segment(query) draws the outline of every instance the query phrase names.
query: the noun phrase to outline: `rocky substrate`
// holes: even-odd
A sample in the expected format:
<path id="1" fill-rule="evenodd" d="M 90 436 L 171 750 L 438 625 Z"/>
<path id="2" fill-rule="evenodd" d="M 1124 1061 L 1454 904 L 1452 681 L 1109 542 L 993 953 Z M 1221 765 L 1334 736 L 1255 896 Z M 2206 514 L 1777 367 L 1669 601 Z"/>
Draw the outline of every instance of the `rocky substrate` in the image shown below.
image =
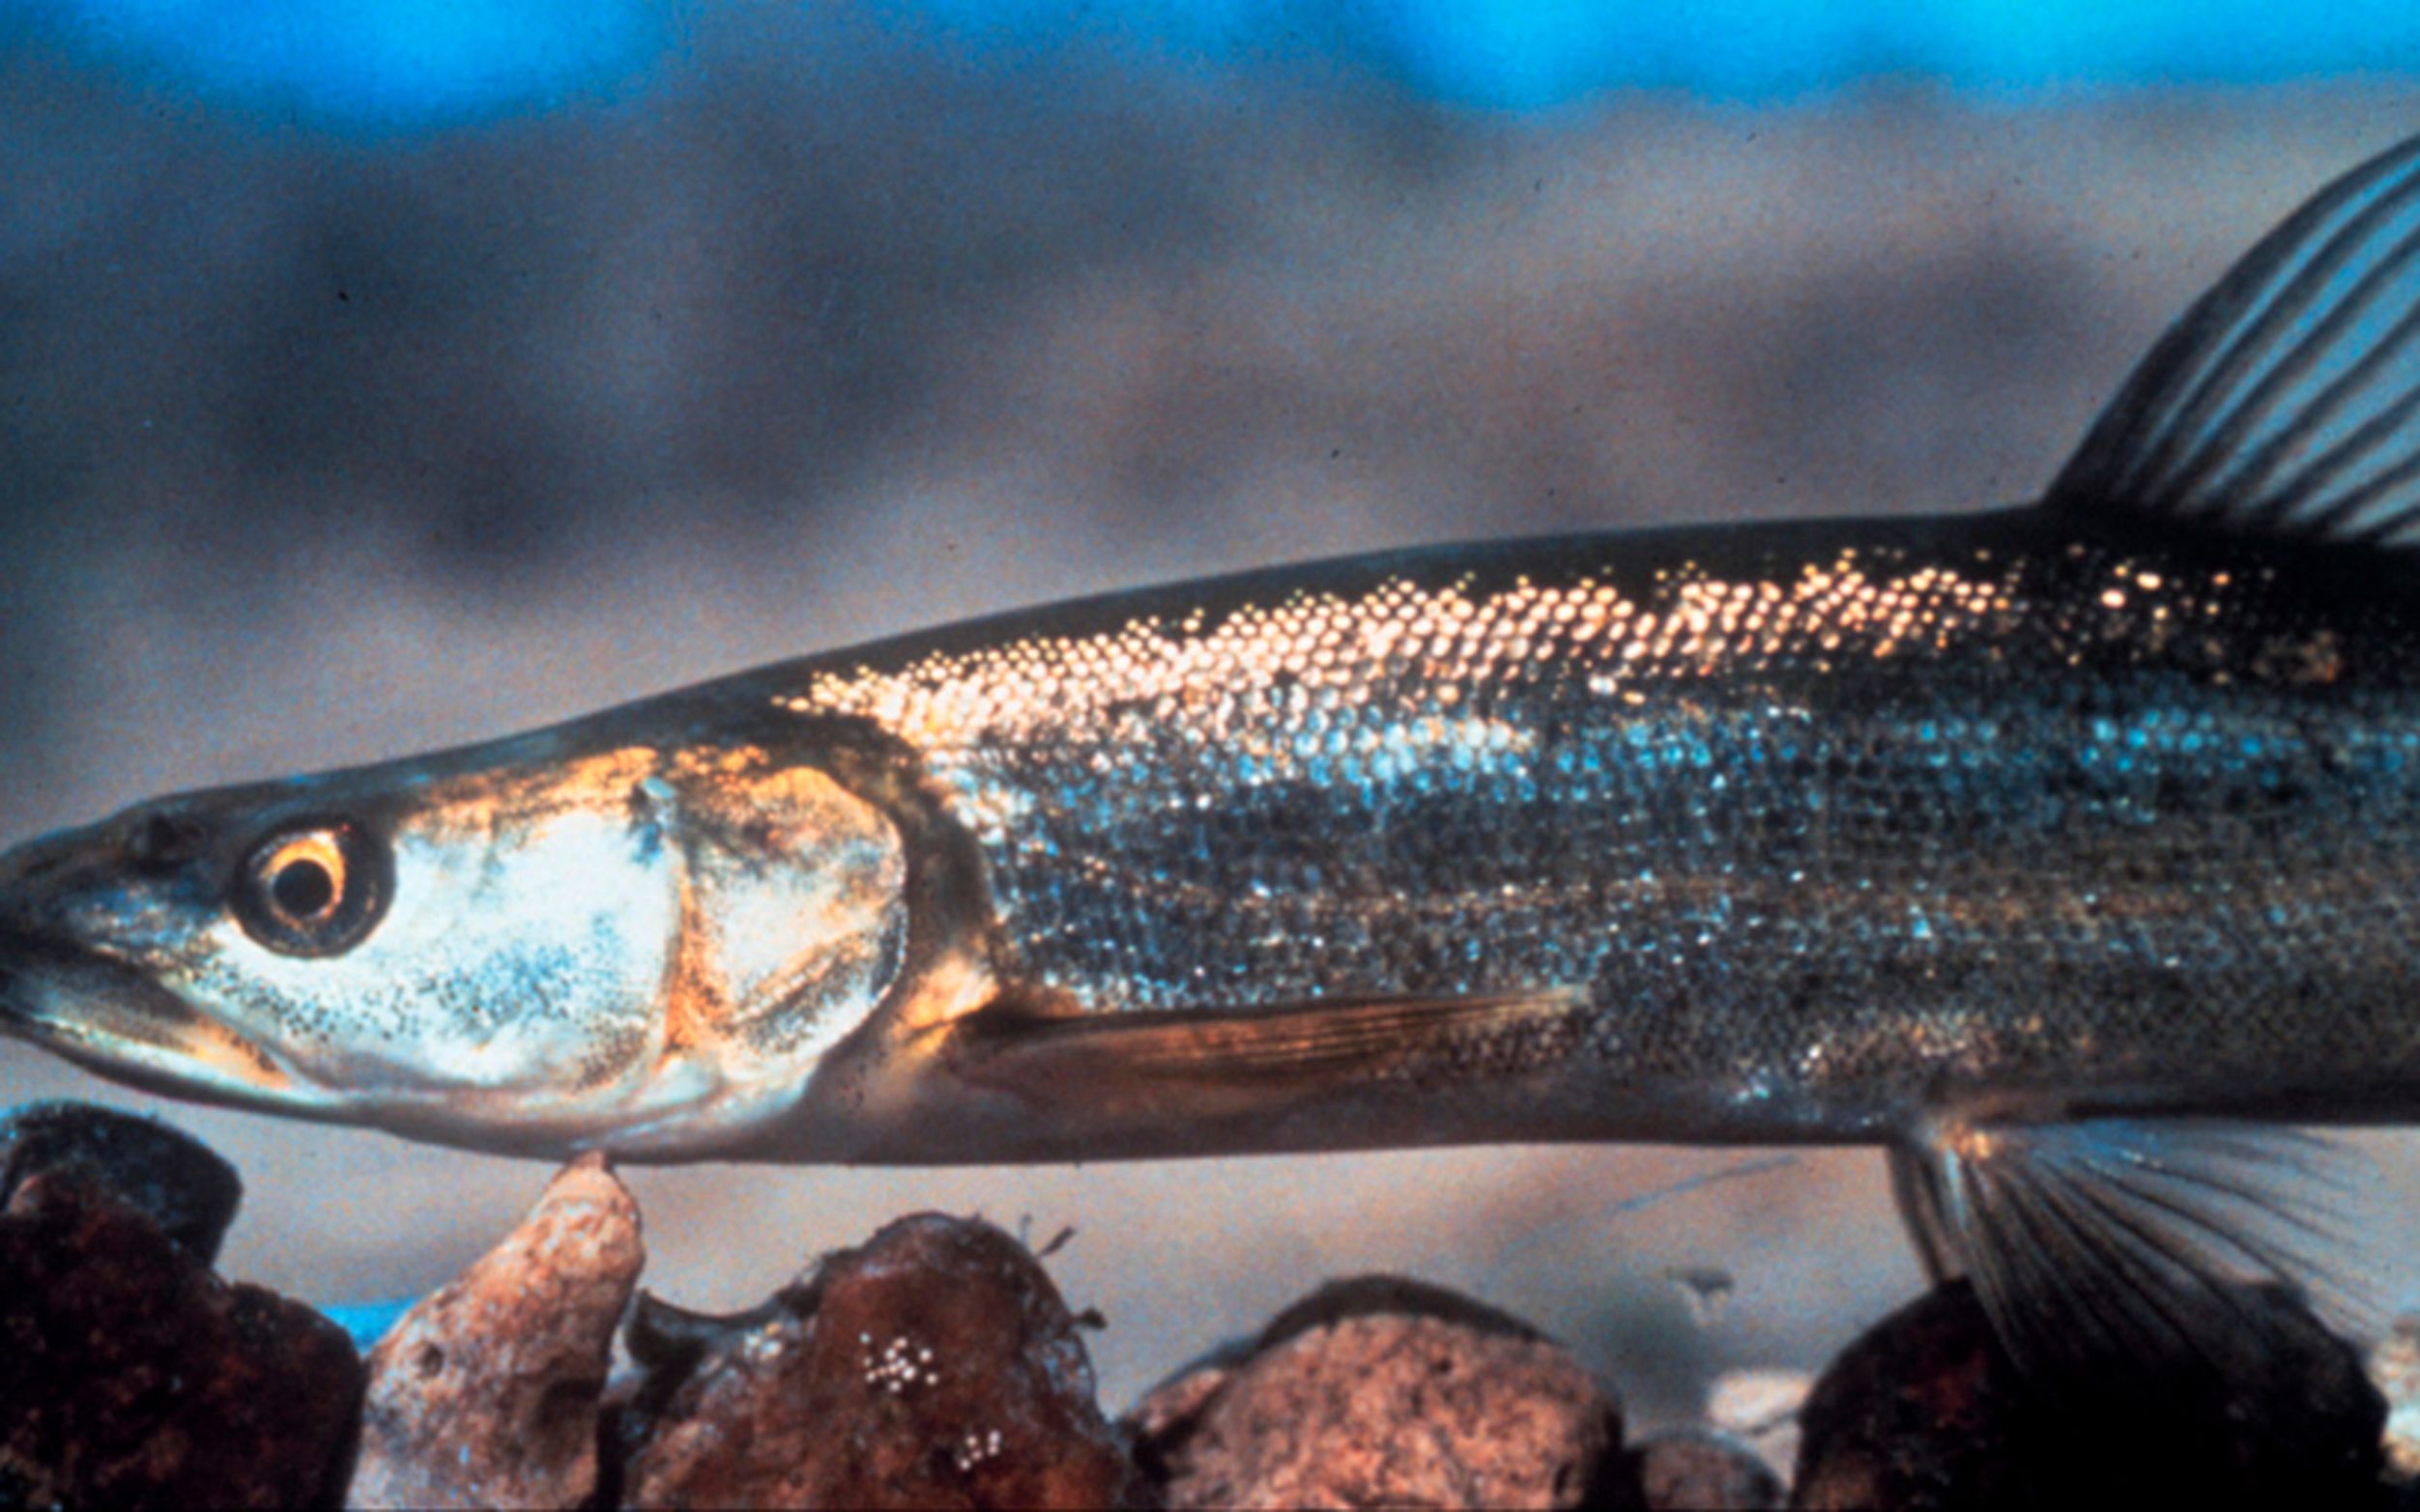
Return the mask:
<path id="1" fill-rule="evenodd" d="M 95 1108 L 52 1103 L 0 1117 L 0 1506 L 475 1506 L 1221 1507 L 1240 1506 L 2002 1508 L 2135 1504 L 2420 1508 L 2412 1424 L 2420 1409 L 2420 1325 L 2403 1325 L 2368 1364 L 2277 1295 L 2257 1294 L 2294 1343 L 2233 1387 L 2139 1384 L 2124 1369 L 2051 1391 L 2015 1376 L 1963 1286 L 1943 1287 L 1878 1325 L 1811 1384 L 1749 1372 L 1717 1385 L 1704 1427 L 1629 1439 L 1613 1389 L 1527 1324 L 1416 1281 L 1371 1276 L 1321 1286 L 1259 1333 L 1177 1372 L 1118 1420 L 1099 1407 L 1082 1331 L 1034 1254 L 983 1220 L 917 1213 L 816 1262 L 755 1309 L 727 1317 L 688 1313 L 638 1289 L 645 1259 L 637 1204 L 600 1158 L 575 1160 L 555 1177 L 522 1226 L 454 1281 L 411 1308 L 361 1359 L 344 1329 L 300 1303 L 217 1277 L 211 1267 L 241 1189 L 225 1163 L 171 1128 Z"/>

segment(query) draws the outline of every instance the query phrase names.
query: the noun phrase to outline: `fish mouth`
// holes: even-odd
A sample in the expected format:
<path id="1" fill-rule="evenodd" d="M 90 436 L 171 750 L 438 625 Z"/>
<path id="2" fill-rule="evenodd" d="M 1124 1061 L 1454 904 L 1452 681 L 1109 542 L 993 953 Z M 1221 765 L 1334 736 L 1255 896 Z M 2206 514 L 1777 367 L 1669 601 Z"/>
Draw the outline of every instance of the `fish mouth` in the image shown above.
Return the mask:
<path id="1" fill-rule="evenodd" d="M 0 1034 L 26 1040 L 104 1077 L 165 1095 L 224 1105 L 306 1112 L 324 1097 L 279 1056 L 203 1013 L 136 968 L 14 921 L 0 921 Z"/>

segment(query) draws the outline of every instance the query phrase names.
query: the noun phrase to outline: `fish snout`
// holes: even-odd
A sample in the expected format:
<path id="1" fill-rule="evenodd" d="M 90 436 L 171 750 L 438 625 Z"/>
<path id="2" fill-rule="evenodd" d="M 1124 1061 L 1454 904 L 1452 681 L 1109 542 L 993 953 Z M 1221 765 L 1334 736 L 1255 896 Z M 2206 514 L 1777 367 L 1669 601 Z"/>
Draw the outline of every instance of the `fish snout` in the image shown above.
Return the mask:
<path id="1" fill-rule="evenodd" d="M 155 878 L 172 874 L 202 859 L 210 849 L 210 829 L 197 816 L 162 806 L 152 806 L 90 826 L 37 837 L 0 853 L 0 924 L 40 919 L 49 914 L 57 901 L 98 882 L 129 877 Z"/>
<path id="2" fill-rule="evenodd" d="M 31 839 L 0 854 L 0 936 L 32 934 L 71 945 L 102 950 L 174 935 L 224 909 L 232 865 L 225 842 L 228 827 L 188 798 L 147 804 L 88 826 Z"/>
<path id="3" fill-rule="evenodd" d="M 310 1098 L 289 1064 L 264 1044 L 225 1024 L 158 980 L 147 961 L 148 936 L 176 934 L 178 903 L 150 897 L 139 882 L 129 886 L 136 846 L 161 838 L 105 825 L 72 835 L 33 842 L 0 857 L 0 1034 L 36 1042 L 101 1074 L 151 1090 L 224 1103 L 302 1105 Z M 173 870 L 179 877 L 192 870 L 188 852 Z M 166 856 L 156 846 L 149 859 L 157 865 Z"/>

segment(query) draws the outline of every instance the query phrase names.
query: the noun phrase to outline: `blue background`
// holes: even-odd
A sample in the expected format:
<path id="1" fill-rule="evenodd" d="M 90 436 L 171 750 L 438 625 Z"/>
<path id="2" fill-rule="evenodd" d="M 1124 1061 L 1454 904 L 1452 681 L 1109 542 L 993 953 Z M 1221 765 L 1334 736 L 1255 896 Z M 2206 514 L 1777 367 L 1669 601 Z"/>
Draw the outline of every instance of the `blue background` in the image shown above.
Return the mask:
<path id="1" fill-rule="evenodd" d="M 1113 3 L 1075 6 L 994 0 L 930 0 L 930 4 L 852 7 L 877 24 L 1006 55 L 1041 48 L 1092 44 L 1203 71 L 1249 70 L 1274 59 L 1321 58 L 1435 101 L 1512 112 L 1574 107 L 1613 89 L 1677 90 L 1718 100 L 1779 100 L 1887 78 L 1991 95 L 2153 84 L 2234 84 L 2409 67 L 2420 54 L 2420 8 L 2385 0 L 2301 7 L 2242 0 L 2130 5 L 2084 1 L 1781 4 L 1736 0 L 1614 5 L 1573 0 L 1408 0 L 1404 3 Z M 104 63 L 250 109 L 344 129 L 418 129 L 625 95 L 675 64 L 698 22 L 691 8 L 628 0 L 13 0 L 3 11 Z"/>

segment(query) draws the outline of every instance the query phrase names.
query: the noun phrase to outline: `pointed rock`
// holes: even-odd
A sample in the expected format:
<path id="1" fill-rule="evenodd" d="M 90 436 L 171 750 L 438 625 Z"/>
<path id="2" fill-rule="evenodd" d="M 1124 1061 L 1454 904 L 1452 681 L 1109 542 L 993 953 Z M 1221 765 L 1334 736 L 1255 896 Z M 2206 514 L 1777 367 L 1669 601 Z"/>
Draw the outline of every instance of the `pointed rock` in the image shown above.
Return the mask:
<path id="1" fill-rule="evenodd" d="M 360 1458 L 348 1497 L 352 1507 L 570 1506 L 586 1501 L 597 1490 L 599 1402 L 607 1381 L 614 1334 L 645 1261 L 636 1202 L 597 1155 L 576 1159 L 558 1175 L 521 1227 L 460 1276 L 409 1310 L 371 1353 Z"/>

